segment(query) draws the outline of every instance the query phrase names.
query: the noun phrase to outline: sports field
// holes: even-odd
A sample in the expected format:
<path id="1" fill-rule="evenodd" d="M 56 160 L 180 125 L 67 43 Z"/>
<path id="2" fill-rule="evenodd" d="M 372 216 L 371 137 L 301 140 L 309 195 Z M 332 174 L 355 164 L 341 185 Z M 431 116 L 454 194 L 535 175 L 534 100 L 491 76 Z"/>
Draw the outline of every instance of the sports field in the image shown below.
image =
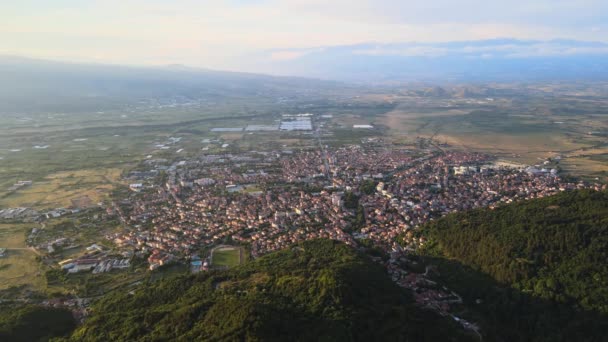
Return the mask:
<path id="1" fill-rule="evenodd" d="M 212 266 L 217 267 L 228 267 L 228 268 L 237 266 L 241 264 L 243 251 L 241 247 L 222 246 L 215 249 L 212 253 Z"/>

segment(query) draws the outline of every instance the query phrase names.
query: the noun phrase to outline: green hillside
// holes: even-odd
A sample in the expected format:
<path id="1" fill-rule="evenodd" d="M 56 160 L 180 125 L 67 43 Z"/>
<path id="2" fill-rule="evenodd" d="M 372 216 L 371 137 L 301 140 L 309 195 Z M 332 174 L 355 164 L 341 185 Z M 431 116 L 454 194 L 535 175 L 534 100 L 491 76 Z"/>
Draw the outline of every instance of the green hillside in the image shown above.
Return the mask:
<path id="1" fill-rule="evenodd" d="M 139 286 L 114 292 L 97 301 L 92 308 L 92 315 L 67 338 L 58 340 L 83 341 L 474 341 L 479 339 L 471 333 L 466 333 L 452 320 L 414 306 L 408 292 L 396 286 L 387 276 L 383 268 L 355 249 L 338 242 L 327 240 L 308 241 L 227 270 L 146 282 Z M 450 215 L 430 223 L 421 231 L 428 239 L 419 259 L 426 265 L 431 276 L 463 297 L 463 305 L 452 305 L 455 315 L 479 324 L 484 341 L 606 341 L 608 326 L 608 192 L 574 191 L 547 198 L 506 205 L 497 209 L 482 209 Z M 10 314 L 0 318 L 0 337 L 10 340 L 45 340 L 50 336 L 64 335 L 72 322 L 57 315 L 47 324 L 48 318 L 33 316 L 26 310 L 21 314 Z M 34 324 L 43 324 L 35 330 L 23 329 Z"/>
<path id="2" fill-rule="evenodd" d="M 185 276 L 140 286 L 132 293 L 116 293 L 104 298 L 93 307 L 93 315 L 71 335 L 74 341 L 160 340 L 191 341 L 203 340 L 208 341 L 447 341 L 474 340 L 451 321 L 413 306 L 408 294 L 389 280 L 381 267 L 350 247 L 337 242 L 326 240 L 316 240 L 302 243 L 290 249 L 274 253 L 230 270 L 191 276 Z"/>
<path id="3" fill-rule="evenodd" d="M 0 341 L 24 342 L 41 341 L 46 341 L 54 337 L 63 336 L 68 334 L 75 328 L 76 324 L 71 312 L 65 309 L 49 308 L 31 305 L 27 305 L 18 307 L 3 304 L 0 308 Z"/>
<path id="4" fill-rule="evenodd" d="M 450 215 L 429 224 L 422 232 L 430 239 L 424 249 L 428 262 L 437 265 L 438 277 L 462 295 L 469 304 L 464 313 L 481 322 L 486 336 L 493 340 L 514 341 L 605 341 L 608 321 L 608 194 L 604 192 L 574 191 L 546 198 L 508 205 L 494 210 L 482 209 Z"/>

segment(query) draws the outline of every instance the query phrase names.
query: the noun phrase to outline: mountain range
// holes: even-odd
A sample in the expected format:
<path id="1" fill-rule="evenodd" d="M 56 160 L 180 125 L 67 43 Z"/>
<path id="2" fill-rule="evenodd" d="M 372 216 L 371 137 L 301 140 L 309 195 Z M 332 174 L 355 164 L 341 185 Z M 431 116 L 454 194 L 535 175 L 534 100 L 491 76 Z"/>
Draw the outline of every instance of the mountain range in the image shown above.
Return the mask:
<path id="1" fill-rule="evenodd" d="M 302 49 L 288 49 L 267 51 L 258 56 L 262 71 L 276 74 L 293 75 L 362 82 L 415 81 L 467 82 L 502 81 L 592 80 L 605 79 L 608 74 L 608 44 L 601 42 L 590 42 L 560 39 L 546 41 L 509 39 L 492 39 L 488 40 L 431 43 L 370 43 Z"/>

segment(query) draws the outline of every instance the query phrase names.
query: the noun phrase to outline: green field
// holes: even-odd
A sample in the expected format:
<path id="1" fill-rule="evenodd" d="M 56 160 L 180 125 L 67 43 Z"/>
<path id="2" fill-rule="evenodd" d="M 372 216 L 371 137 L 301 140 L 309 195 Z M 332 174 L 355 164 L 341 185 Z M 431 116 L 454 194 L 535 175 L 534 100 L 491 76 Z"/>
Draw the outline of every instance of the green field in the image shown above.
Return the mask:
<path id="1" fill-rule="evenodd" d="M 240 265 L 241 259 L 242 248 L 238 247 L 220 247 L 213 251 L 212 262 L 213 267 L 234 267 Z"/>
<path id="2" fill-rule="evenodd" d="M 40 275 L 41 271 L 41 267 L 36 259 L 37 254 L 26 246 L 25 239 L 27 232 L 38 225 L 26 224 L 0 224 L 0 247 L 7 248 L 6 256 L 0 258 L 0 290 L 4 290 L 13 286 L 25 286 L 30 290 L 43 290 L 45 286 L 43 278 Z"/>

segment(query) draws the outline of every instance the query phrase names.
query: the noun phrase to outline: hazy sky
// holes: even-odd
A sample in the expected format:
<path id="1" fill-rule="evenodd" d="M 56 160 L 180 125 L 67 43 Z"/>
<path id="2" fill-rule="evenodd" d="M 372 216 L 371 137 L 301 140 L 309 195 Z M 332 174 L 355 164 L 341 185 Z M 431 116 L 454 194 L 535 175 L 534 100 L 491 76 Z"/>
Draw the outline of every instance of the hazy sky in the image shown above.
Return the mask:
<path id="1" fill-rule="evenodd" d="M 608 42 L 608 0 L 360 0 L 138 0 L 0 0 L 0 54 L 7 54 L 78 61 L 89 61 L 134 64 L 166 64 L 175 63 L 224 69 L 247 69 L 247 55 L 271 49 L 303 48 L 371 42 L 433 42 L 508 37 L 526 39 L 543 39 L 564 38 Z M 275 54 L 275 58 L 289 58 L 289 52 Z"/>

